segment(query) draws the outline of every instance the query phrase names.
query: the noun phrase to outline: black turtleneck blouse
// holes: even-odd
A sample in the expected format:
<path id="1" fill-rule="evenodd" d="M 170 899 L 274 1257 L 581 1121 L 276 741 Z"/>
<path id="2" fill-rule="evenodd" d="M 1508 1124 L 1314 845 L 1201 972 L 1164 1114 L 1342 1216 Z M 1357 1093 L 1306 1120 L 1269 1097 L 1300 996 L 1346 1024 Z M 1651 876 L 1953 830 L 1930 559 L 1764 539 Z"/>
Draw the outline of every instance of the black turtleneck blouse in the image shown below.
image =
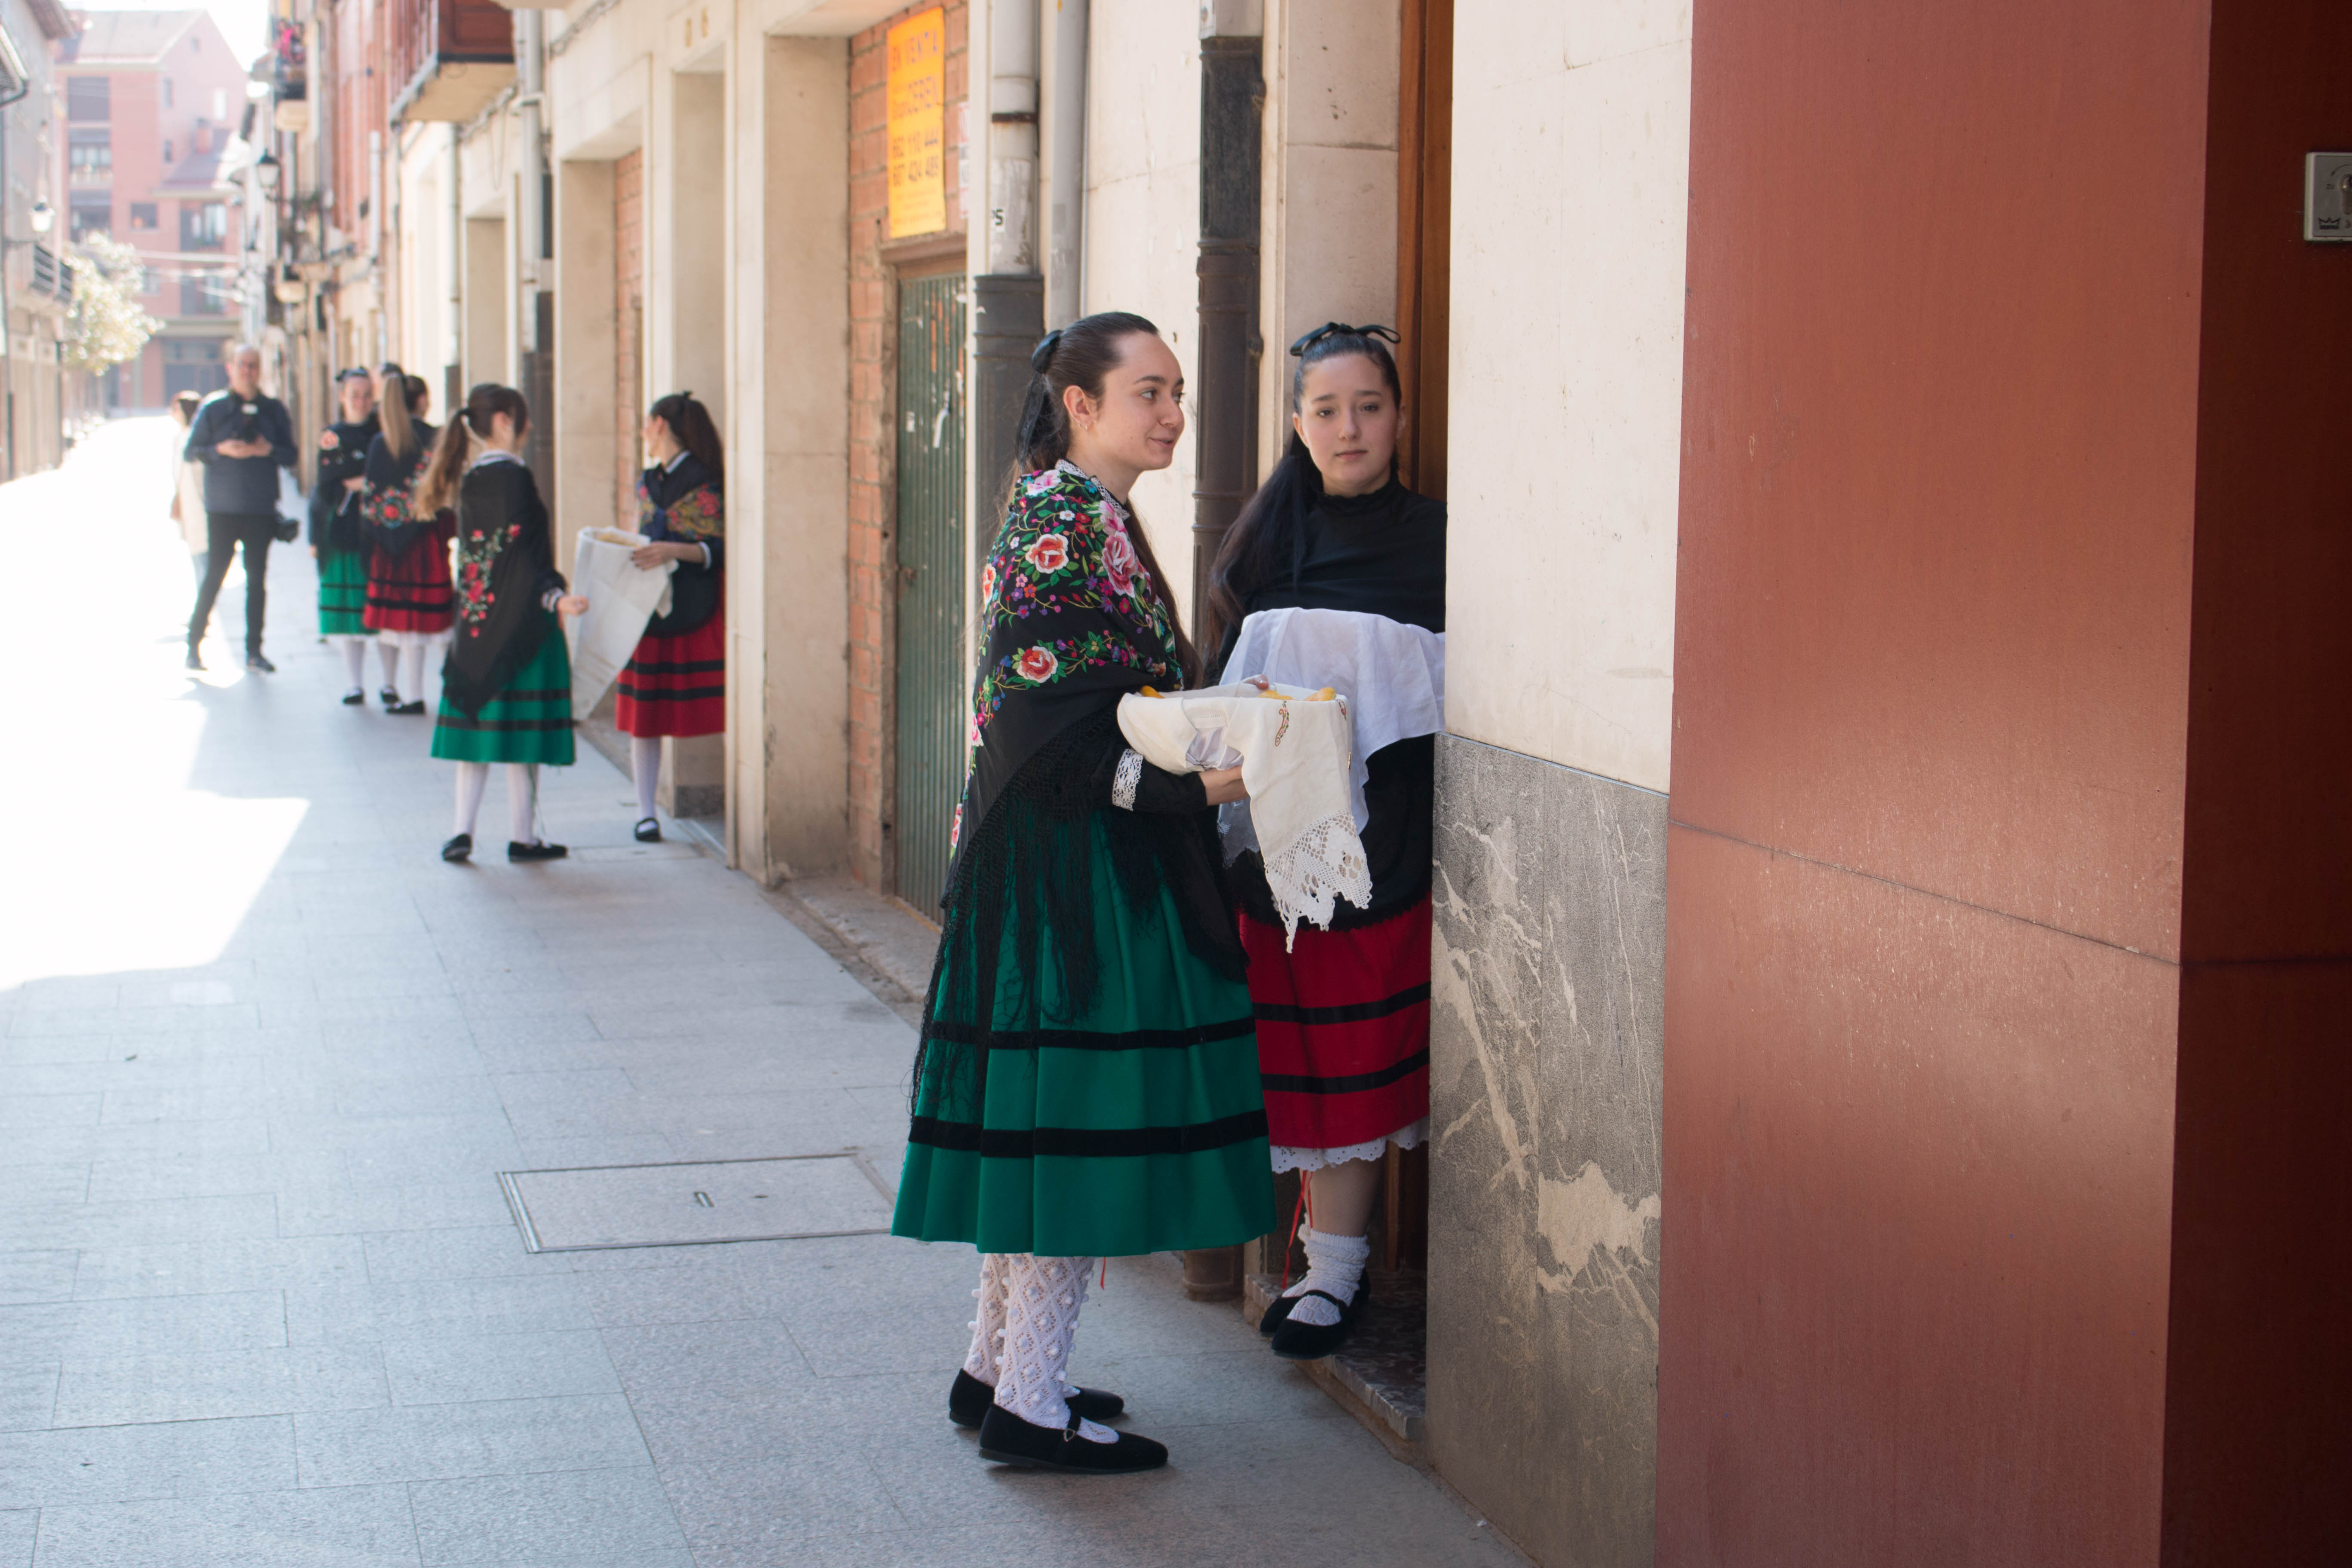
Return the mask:
<path id="1" fill-rule="evenodd" d="M 1287 606 L 1373 613 L 1438 633 L 1444 631 L 1445 504 L 1413 493 L 1392 479 L 1380 490 L 1361 497 L 1323 497 L 1308 514 L 1303 536 L 1275 554 L 1290 558 L 1289 569 L 1277 565 L 1270 582 L 1234 584 L 1246 614 Z M 1373 880 L 1372 902 L 1362 910 L 1342 900 L 1335 908 L 1332 930 L 1370 925 L 1402 912 L 1427 893 L 1431 875 L 1434 737 L 1422 736 L 1397 742 L 1367 758 L 1369 821 L 1362 837 Z M 1235 887 L 1244 908 L 1266 924 L 1278 922 L 1258 856 L 1250 852 L 1234 863 Z M 1238 626 L 1226 628 L 1216 663 L 1224 667 L 1239 637 Z M 1225 670 L 1219 679 L 1239 679 L 1252 671 Z"/>

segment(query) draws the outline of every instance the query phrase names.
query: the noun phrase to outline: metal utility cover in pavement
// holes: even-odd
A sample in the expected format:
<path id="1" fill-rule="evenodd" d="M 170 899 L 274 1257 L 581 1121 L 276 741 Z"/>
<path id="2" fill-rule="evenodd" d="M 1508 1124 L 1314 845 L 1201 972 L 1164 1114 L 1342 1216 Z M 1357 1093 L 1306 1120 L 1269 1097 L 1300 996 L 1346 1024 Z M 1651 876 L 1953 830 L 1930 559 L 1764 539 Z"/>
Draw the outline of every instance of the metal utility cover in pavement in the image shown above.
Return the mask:
<path id="1" fill-rule="evenodd" d="M 887 1231 L 891 1213 L 890 1196 L 862 1155 L 847 1152 L 832 1154 L 499 1173 L 499 1180 L 530 1253 L 692 1245 L 876 1234 Z"/>

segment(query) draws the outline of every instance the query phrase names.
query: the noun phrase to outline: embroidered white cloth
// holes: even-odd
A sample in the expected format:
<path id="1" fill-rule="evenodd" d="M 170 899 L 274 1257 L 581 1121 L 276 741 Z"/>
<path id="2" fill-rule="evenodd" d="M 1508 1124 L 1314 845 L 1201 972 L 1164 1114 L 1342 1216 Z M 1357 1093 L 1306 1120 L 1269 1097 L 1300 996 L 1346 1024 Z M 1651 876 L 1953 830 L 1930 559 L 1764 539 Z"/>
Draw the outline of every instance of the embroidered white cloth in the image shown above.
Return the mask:
<path id="1" fill-rule="evenodd" d="M 1370 821 L 1365 793 L 1369 756 L 1397 741 L 1444 731 L 1444 637 L 1371 613 L 1283 607 L 1251 615 L 1244 622 L 1225 670 L 1235 681 L 1259 675 L 1277 684 L 1312 689 L 1330 686 L 1346 698 L 1352 724 L 1349 795 L 1353 824 L 1360 834 Z M 1227 861 L 1260 846 L 1250 801 L 1220 807 L 1220 828 Z"/>
<path id="2" fill-rule="evenodd" d="M 1273 900 L 1290 942 L 1301 918 L 1327 930 L 1338 896 L 1365 905 L 1372 893 L 1368 861 L 1349 802 L 1350 727 L 1346 700 L 1313 700 L 1313 689 L 1276 684 L 1266 692 L 1246 683 L 1150 698 L 1131 694 L 1119 700 L 1118 721 L 1129 744 L 1154 765 L 1173 773 L 1239 765 L 1249 795 Z"/>
<path id="3" fill-rule="evenodd" d="M 674 562 L 665 562 L 657 570 L 642 570 L 630 562 L 631 552 L 649 542 L 641 534 L 614 528 L 591 528 L 579 531 L 572 591 L 588 599 L 589 610 L 570 625 L 572 673 L 572 705 L 574 721 L 585 720 L 632 656 L 652 616 L 668 610 Z"/>

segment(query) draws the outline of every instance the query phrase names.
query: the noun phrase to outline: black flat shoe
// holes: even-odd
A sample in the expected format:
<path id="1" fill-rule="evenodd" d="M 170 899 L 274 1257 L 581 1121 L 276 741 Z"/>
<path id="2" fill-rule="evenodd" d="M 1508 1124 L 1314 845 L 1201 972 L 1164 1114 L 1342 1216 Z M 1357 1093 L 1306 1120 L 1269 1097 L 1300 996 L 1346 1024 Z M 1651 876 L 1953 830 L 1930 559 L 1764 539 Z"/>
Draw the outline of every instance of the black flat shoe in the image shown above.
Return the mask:
<path id="1" fill-rule="evenodd" d="M 441 858 L 446 861 L 453 863 L 464 862 L 469 859 L 473 849 L 473 842 L 470 835 L 461 833 L 453 837 L 443 844 L 440 852 Z"/>
<path id="2" fill-rule="evenodd" d="M 567 846 L 542 842 L 526 844 L 509 840 L 508 847 L 508 859 L 515 863 L 544 861 L 566 858 L 569 852 Z"/>
<path id="3" fill-rule="evenodd" d="M 640 818 L 634 827 L 634 836 L 636 841 L 643 843 L 654 843 L 662 841 L 662 834 L 657 819 L 651 816 Z"/>
<path id="4" fill-rule="evenodd" d="M 987 1412 L 993 1407 L 993 1388 L 960 1369 L 951 1388 L 949 1411 L 951 1423 L 967 1430 L 982 1426 Z M 1124 1413 L 1124 1399 L 1117 1394 L 1081 1387 L 1066 1400 L 1073 1415 L 1106 1424 Z"/>
<path id="5" fill-rule="evenodd" d="M 276 673 L 276 666 L 257 650 L 247 652 L 245 662 L 246 668 L 251 671 L 261 673 Z"/>
<path id="6" fill-rule="evenodd" d="M 1369 1295 L 1369 1280 L 1360 1280 L 1352 1301 L 1341 1302 L 1328 1292 L 1312 1289 L 1293 1299 L 1294 1302 L 1317 1296 L 1339 1308 L 1339 1321 L 1332 1324 L 1307 1324 L 1286 1315 L 1272 1334 L 1272 1350 L 1279 1358 L 1295 1361 L 1308 1361 L 1327 1358 L 1344 1342 Z"/>
<path id="7" fill-rule="evenodd" d="M 201 658 L 198 647 L 193 644 L 187 647 L 184 668 L 191 671 L 203 672 L 205 668 Z"/>
<path id="8" fill-rule="evenodd" d="M 351 706 L 363 705 L 366 700 L 364 691 L 360 688 L 354 687 L 341 698 L 341 704 Z"/>
<path id="9" fill-rule="evenodd" d="M 1298 1298 L 1286 1296 L 1277 1296 L 1269 1306 L 1258 1324 L 1261 1334 L 1271 1336 L 1287 1319 Z"/>
<path id="10" fill-rule="evenodd" d="M 388 710 L 395 711 L 400 710 L 399 696 L 396 689 L 387 686 L 381 689 L 378 694 L 380 701 Z"/>
<path id="11" fill-rule="evenodd" d="M 396 703 L 387 707 L 387 712 L 394 715 L 407 716 L 423 714 L 425 710 L 425 703 L 421 699 L 404 704 Z"/>
<path id="12" fill-rule="evenodd" d="M 1127 1474 L 1159 1468 L 1166 1464 L 1168 1452 L 1163 1444 L 1132 1434 L 1119 1433 L 1112 1444 L 1099 1444 L 1078 1436 L 1079 1416 L 1073 1413 L 1068 1428 L 1061 1431 L 1033 1425 L 992 1404 L 982 1421 L 979 1448 L 982 1459 L 1015 1467 L 1086 1474 Z"/>

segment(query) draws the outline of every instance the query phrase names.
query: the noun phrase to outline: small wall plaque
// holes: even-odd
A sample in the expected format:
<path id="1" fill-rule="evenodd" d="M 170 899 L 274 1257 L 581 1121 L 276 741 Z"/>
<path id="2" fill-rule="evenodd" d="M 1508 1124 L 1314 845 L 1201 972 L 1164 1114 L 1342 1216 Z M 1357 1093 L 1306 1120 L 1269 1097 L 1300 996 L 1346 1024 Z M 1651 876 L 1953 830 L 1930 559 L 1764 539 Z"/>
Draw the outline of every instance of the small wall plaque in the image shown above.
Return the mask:
<path id="1" fill-rule="evenodd" d="M 2352 242 L 2352 152 L 2313 152 L 2306 155 L 2305 201 L 2303 238 L 2312 242 Z"/>

